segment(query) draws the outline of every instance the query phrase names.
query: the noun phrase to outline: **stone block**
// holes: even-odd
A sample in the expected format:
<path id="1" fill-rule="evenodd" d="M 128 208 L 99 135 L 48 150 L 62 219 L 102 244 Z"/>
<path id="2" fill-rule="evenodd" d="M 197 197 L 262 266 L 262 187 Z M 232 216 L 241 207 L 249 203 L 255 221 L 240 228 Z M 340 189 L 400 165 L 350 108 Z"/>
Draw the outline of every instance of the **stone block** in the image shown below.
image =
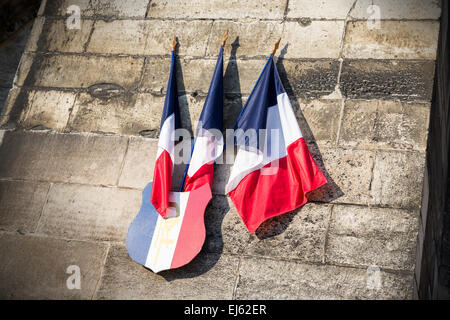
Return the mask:
<path id="1" fill-rule="evenodd" d="M 147 130 L 159 130 L 162 109 L 164 104 L 164 97 L 150 94 L 137 94 L 123 91 L 112 97 L 95 97 L 88 93 L 80 93 L 75 103 L 71 118 L 69 124 L 70 129 L 78 131 L 99 132 L 125 134 L 137 135 L 141 132 Z"/>
<path id="2" fill-rule="evenodd" d="M 120 54 L 145 55 L 148 51 L 146 45 L 147 39 L 150 29 L 150 25 L 149 21 L 143 20 L 122 20 L 102 21 L 100 20 L 95 22 L 95 27 L 87 48 L 87 52 L 96 53 Z"/>
<path id="3" fill-rule="evenodd" d="M 314 99 L 329 95 L 334 91 L 338 81 L 339 65 L 339 61 L 335 60 L 286 60 L 278 58 L 277 63 L 277 68 L 284 87 L 287 93 L 298 98 L 307 99 Z"/>
<path id="4" fill-rule="evenodd" d="M 326 249 L 326 261 L 334 264 L 370 267 L 371 266 L 399 270 L 413 270 L 415 262 L 415 255 L 418 225 L 418 218 L 417 213 L 403 210 L 384 208 L 372 208 L 343 205 L 334 205 Z"/>
<path id="5" fill-rule="evenodd" d="M 344 110 L 340 134 L 340 139 L 339 144 L 344 146 L 366 148 L 387 148 L 410 149 L 425 151 L 426 147 L 430 108 L 429 103 L 408 103 L 396 101 L 368 100 L 346 100 Z"/>
<path id="6" fill-rule="evenodd" d="M 157 151 L 158 140 L 156 139 L 136 137 L 131 137 L 125 158 L 123 167 L 118 185 L 122 187 L 128 187 L 142 189 L 152 180 Z"/>
<path id="7" fill-rule="evenodd" d="M 61 134 L 37 132 L 20 132 L 5 132 L 0 151 L 2 155 L 0 162 L 0 177 L 30 180 L 62 182 L 92 184 L 115 185 L 118 179 L 127 143 L 127 138 L 116 136 L 106 136 L 87 134 Z"/>
<path id="8" fill-rule="evenodd" d="M 40 90 L 31 90 L 25 94 L 27 94 L 27 103 L 24 105 L 25 109 L 23 110 L 19 121 L 21 125 L 27 128 L 42 127 L 49 128 L 57 130 L 61 130 L 65 129 L 76 98 L 76 94 L 77 93 L 53 90 L 44 91 Z"/>
<path id="9" fill-rule="evenodd" d="M 94 1 L 86 0 L 54 0 L 52 1 L 48 1 L 44 10 L 44 15 L 53 15 L 64 16 L 69 14 L 68 11 L 69 6 L 74 5 L 78 6 L 80 9 L 81 16 L 95 16 L 118 17 L 145 17 L 147 10 L 148 0 L 130 0 L 126 1 L 120 0 L 92 0 Z"/>
<path id="10" fill-rule="evenodd" d="M 333 201 L 338 202 L 362 204 L 368 204 L 372 202 L 371 193 L 372 169 L 374 165 L 375 155 L 373 151 L 335 148 L 326 148 L 324 147 L 319 150 L 316 145 L 309 144 L 309 149 L 317 164 L 324 174 L 329 183 L 311 192 L 307 196 L 309 200 L 323 202 Z"/>
<path id="11" fill-rule="evenodd" d="M 386 206 L 392 206 L 415 210 L 419 210 L 421 204 L 422 194 L 422 185 L 425 162 L 425 153 L 419 152 L 377 151 L 374 167 L 373 180 L 371 184 L 371 193 L 375 204 Z"/>
<path id="12" fill-rule="evenodd" d="M 298 0 L 294 1 L 290 1 L 288 5 L 287 18 L 292 19 L 304 18 L 315 19 L 324 19 L 331 20 L 340 19 L 344 20 L 352 7 L 355 1 L 353 0 L 341 0 L 330 2 L 319 2 L 312 0 Z"/>
<path id="13" fill-rule="evenodd" d="M 16 85 L 51 87 L 62 88 L 88 88 L 93 85 L 105 83 L 111 83 L 122 87 L 128 90 L 136 89 L 139 83 L 141 71 L 143 66 L 144 58 L 120 57 L 89 56 L 71 55 L 58 55 L 50 54 L 44 55 L 36 54 L 23 58 L 16 78 Z M 32 65 L 27 59 L 33 59 Z"/>
<path id="14" fill-rule="evenodd" d="M 202 252 L 187 265 L 177 269 L 165 271 L 156 274 L 131 260 L 123 246 L 113 246 L 110 250 L 103 273 L 101 284 L 96 299 L 158 299 L 162 300 L 171 299 L 231 299 L 236 277 L 236 272 L 238 264 L 238 258 L 230 255 L 208 253 Z"/>
<path id="15" fill-rule="evenodd" d="M 341 299 L 395 299 L 410 299 L 412 295 L 412 274 L 394 273 L 381 271 L 377 278 L 381 280 L 378 287 L 372 284 L 372 274 L 364 269 L 339 267 L 326 265 L 314 265 L 260 258 L 243 258 L 239 271 L 239 280 L 236 292 L 236 299 L 311 299 L 318 300 Z"/>
<path id="16" fill-rule="evenodd" d="M 69 239 L 86 240 L 117 241 L 125 243 L 126 235 L 129 226 L 137 214 L 141 206 L 142 198 L 141 191 L 137 190 L 103 187 L 79 185 L 53 184 L 50 189 L 47 203 L 43 212 L 41 220 L 39 224 L 38 233 Z"/>
<path id="17" fill-rule="evenodd" d="M 341 48 L 341 41 L 345 24 L 344 21 L 323 21 L 313 20 L 307 25 L 305 25 L 300 22 L 285 22 L 280 45 L 281 52 L 284 52 L 283 57 L 288 58 L 311 58 L 315 59 L 320 58 L 329 58 L 338 59 Z"/>
<path id="18" fill-rule="evenodd" d="M 170 40 L 175 32 L 178 40 L 177 53 L 182 56 L 202 56 L 204 55 L 212 22 L 196 20 L 192 21 L 160 20 L 114 20 L 110 21 L 97 21 L 92 36 L 87 49 L 88 52 L 97 53 L 123 54 L 142 55 L 166 55 L 170 54 Z"/>
<path id="19" fill-rule="evenodd" d="M 340 84 L 341 91 L 347 98 L 358 99 L 380 99 L 395 100 L 418 101 L 430 101 L 432 93 L 434 73 L 435 65 L 433 61 L 412 61 L 390 60 L 349 60 L 345 59 L 343 63 Z"/>
<path id="20" fill-rule="evenodd" d="M 250 21 L 246 22 L 234 21 L 222 21 L 218 20 L 214 22 L 211 31 L 211 35 L 206 52 L 206 56 L 211 57 L 216 57 L 221 43 L 222 34 L 229 28 L 229 38 L 224 48 L 224 55 L 228 56 L 233 52 L 241 57 L 263 57 L 268 58 L 274 44 L 282 34 L 283 26 L 280 22 L 268 21 Z"/>
<path id="21" fill-rule="evenodd" d="M 107 248 L 105 244 L 76 241 L 71 241 L 33 236 L 26 236 L 6 234 L 1 234 L 0 239 L 1 248 L 0 255 L 0 298 L 5 299 L 91 299 L 101 276 L 101 271 Z M 80 275 L 80 289 L 69 289 L 67 283 L 73 283 L 69 278 L 74 276 L 72 269 L 67 269 L 71 266 L 79 267 Z"/>
<path id="22" fill-rule="evenodd" d="M 206 210 L 205 215 L 206 239 L 203 248 L 204 251 L 214 253 L 223 253 L 239 254 L 243 252 L 251 241 L 251 236 L 246 228 L 233 203 L 227 196 L 215 195 L 211 200 Z"/>
<path id="23" fill-rule="evenodd" d="M 273 1 L 267 0 L 255 2 L 250 0 L 233 1 L 225 3 L 219 0 L 215 0 L 206 2 L 199 0 L 192 1 L 180 0 L 171 1 L 161 0 L 151 1 L 150 9 L 148 15 L 150 18 L 176 19 L 182 19 L 186 18 L 193 19 L 237 19 L 254 18 L 259 19 L 263 17 L 266 19 L 282 19 L 286 4 L 286 0 L 279 0 Z"/>
<path id="24" fill-rule="evenodd" d="M 301 101 L 290 100 L 296 114 L 304 139 L 308 142 L 315 142 L 321 145 L 335 145 L 340 118 L 341 100 L 318 100 L 299 100 Z"/>
<path id="25" fill-rule="evenodd" d="M 35 231 L 45 203 L 49 187 L 49 183 L 13 181 L 0 181 L 0 230 L 17 231 L 21 233 L 30 233 Z"/>
<path id="26" fill-rule="evenodd" d="M 311 262 L 322 262 L 323 258 L 326 234 L 331 211 L 331 206 L 323 204 L 319 205 L 309 203 L 296 210 L 270 219 L 264 222 L 256 231 L 251 243 L 245 252 L 252 256 L 264 256 L 266 257 L 299 260 Z"/>
<path id="27" fill-rule="evenodd" d="M 376 17 L 378 13 L 376 10 L 379 8 L 379 14 L 381 19 L 408 19 L 412 20 L 439 19 L 440 15 L 441 15 L 440 0 L 409 0 L 405 1 L 379 0 L 358 0 L 350 14 L 351 17 L 357 19 L 367 19 Z M 377 8 L 368 8 L 371 6 L 376 6 Z"/>
<path id="28" fill-rule="evenodd" d="M 35 22 L 30 39 L 27 45 L 27 51 L 38 51 L 45 52 L 49 51 L 64 52 L 73 52 L 80 53 L 84 51 L 84 47 L 88 40 L 93 26 L 93 20 L 81 19 L 80 24 L 80 29 L 69 29 L 67 19 L 45 19 L 42 17 Z"/>
<path id="29" fill-rule="evenodd" d="M 345 58 L 364 59 L 425 59 L 434 60 L 436 57 L 439 29 L 439 21 L 389 21 L 381 20 L 379 28 L 373 28 L 365 21 L 353 21 L 348 23 L 344 43 L 343 54 Z"/>

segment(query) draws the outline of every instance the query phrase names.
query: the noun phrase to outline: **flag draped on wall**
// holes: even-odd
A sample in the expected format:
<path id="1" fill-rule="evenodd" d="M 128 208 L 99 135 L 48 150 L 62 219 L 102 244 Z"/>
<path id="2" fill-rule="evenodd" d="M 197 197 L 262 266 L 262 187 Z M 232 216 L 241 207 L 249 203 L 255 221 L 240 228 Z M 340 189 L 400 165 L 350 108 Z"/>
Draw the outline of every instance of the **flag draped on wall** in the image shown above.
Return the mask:
<path id="1" fill-rule="evenodd" d="M 239 116 L 235 126 L 235 142 L 238 146 L 238 151 L 236 157 L 226 189 L 249 231 L 253 233 L 264 220 L 293 210 L 307 203 L 306 193 L 327 183 L 326 179 L 312 158 L 303 137 L 288 97 L 283 87 L 272 54 L 268 60 L 252 92 Z"/>
<path id="2" fill-rule="evenodd" d="M 198 188 L 205 184 L 209 184 L 210 188 L 212 187 L 214 164 L 215 160 L 220 157 L 223 151 L 224 144 L 221 132 L 223 128 L 223 46 L 221 46 L 219 54 L 207 97 L 200 117 L 191 158 L 188 169 L 184 187 L 184 191 L 190 191 Z"/>
<path id="3" fill-rule="evenodd" d="M 176 80 L 176 57 L 174 52 L 172 52 L 171 61 L 170 72 L 166 95 L 162 115 L 160 130 L 160 135 L 158 143 L 158 148 L 153 177 L 153 184 L 151 194 L 151 202 L 161 216 L 166 218 L 169 205 L 169 193 L 171 186 L 171 177 L 173 172 L 174 162 L 175 130 L 181 127 L 180 122 L 178 96 Z"/>

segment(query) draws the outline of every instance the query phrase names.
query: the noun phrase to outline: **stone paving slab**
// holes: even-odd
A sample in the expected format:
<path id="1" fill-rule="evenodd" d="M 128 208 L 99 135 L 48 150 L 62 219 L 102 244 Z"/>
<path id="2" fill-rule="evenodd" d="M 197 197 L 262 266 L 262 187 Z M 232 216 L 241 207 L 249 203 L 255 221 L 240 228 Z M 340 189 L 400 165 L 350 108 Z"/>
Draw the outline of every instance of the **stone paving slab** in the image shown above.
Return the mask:
<path id="1" fill-rule="evenodd" d="M 242 259 L 239 271 L 239 281 L 236 292 L 236 299 L 353 299 L 412 299 L 412 285 L 413 277 L 411 273 L 400 274 L 381 271 L 378 278 L 381 286 L 375 286 L 376 282 L 371 273 L 364 269 L 339 267 L 335 266 L 306 264 L 268 259 L 261 259 L 251 257 Z"/>
<path id="2" fill-rule="evenodd" d="M 156 274 L 131 260 L 123 246 L 113 246 L 110 250 L 103 273 L 101 284 L 96 295 L 96 299 L 202 299 L 206 300 L 215 299 L 231 299 L 236 279 L 236 272 L 238 264 L 238 257 L 201 252 L 191 263 L 183 267 Z"/>
<path id="3" fill-rule="evenodd" d="M 44 206 L 49 188 L 49 183 L 14 181 L 0 181 L 0 230 L 13 231 L 17 231 L 21 233 L 29 233 L 35 231 Z"/>
<path id="4" fill-rule="evenodd" d="M 102 265 L 106 255 L 107 248 L 105 244 L 74 241 L 70 241 L 32 236 L 26 236 L 11 234 L 0 234 L 0 279 L 0 298 L 6 299 L 92 299 L 101 275 Z M 67 274 L 68 266 L 78 266 L 80 273 L 80 289 L 68 289 L 67 284 L 68 279 L 74 274 L 70 269 Z"/>
<path id="5" fill-rule="evenodd" d="M 326 249 L 326 261 L 336 264 L 356 265 L 368 267 L 373 266 L 398 270 L 413 270 L 415 262 L 415 249 L 417 237 L 418 218 L 417 213 L 404 210 L 381 208 L 370 208 L 357 206 L 335 205 L 333 209 Z"/>
<path id="6" fill-rule="evenodd" d="M 41 132 L 12 132 L 8 131 L 4 133 L 3 142 L 0 148 L 0 177 L 20 179 L 75 183 L 115 185 L 118 179 L 127 143 L 127 138 L 118 136 L 106 136 L 87 134 L 60 134 Z"/>

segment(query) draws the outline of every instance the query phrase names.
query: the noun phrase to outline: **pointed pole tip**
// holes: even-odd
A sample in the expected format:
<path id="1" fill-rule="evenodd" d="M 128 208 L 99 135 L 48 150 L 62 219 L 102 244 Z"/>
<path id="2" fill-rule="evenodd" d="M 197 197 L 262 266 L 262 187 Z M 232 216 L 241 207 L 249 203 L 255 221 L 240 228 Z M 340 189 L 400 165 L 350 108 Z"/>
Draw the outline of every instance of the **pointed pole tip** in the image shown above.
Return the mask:
<path id="1" fill-rule="evenodd" d="M 221 46 L 225 46 L 225 44 L 228 38 L 229 30 L 228 28 L 227 28 L 222 38 Z"/>
<path id="2" fill-rule="evenodd" d="M 275 55 L 276 52 L 279 46 L 281 40 L 281 36 L 275 44 L 273 49 L 271 53 L 271 55 Z"/>
<path id="3" fill-rule="evenodd" d="M 174 35 L 172 40 L 171 47 L 171 52 L 174 52 L 176 48 L 177 44 L 177 42 L 176 35 Z"/>

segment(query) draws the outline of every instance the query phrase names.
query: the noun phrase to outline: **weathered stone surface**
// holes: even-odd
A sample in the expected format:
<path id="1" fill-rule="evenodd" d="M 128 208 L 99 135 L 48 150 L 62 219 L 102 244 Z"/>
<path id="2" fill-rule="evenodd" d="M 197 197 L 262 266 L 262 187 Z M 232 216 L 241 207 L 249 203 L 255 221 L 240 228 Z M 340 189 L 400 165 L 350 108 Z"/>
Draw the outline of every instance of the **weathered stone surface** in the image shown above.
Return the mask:
<path id="1" fill-rule="evenodd" d="M 120 17 L 145 17 L 147 10 L 148 0 L 129 0 L 125 1 L 121 0 L 95 0 L 91 1 L 87 0 L 54 0 L 52 1 L 48 0 L 44 12 L 45 15 L 67 15 L 69 6 L 76 5 L 80 8 L 80 12 L 82 16 L 97 16 Z"/>
<path id="2" fill-rule="evenodd" d="M 266 0 L 255 2 L 251 0 L 243 0 L 227 2 L 226 3 L 220 0 L 215 0 L 206 2 L 199 0 L 192 1 L 182 0 L 169 1 L 165 0 L 157 0 L 151 2 L 151 4 L 148 16 L 154 18 L 163 18 L 218 19 L 240 19 L 249 18 L 282 19 L 286 4 L 286 0 L 276 0 L 274 1 Z"/>
<path id="3" fill-rule="evenodd" d="M 285 90 L 291 95 L 294 95 L 298 98 L 308 99 L 317 98 L 331 94 L 334 90 L 338 81 L 339 65 L 339 61 L 335 60 L 300 60 L 296 61 L 280 59 L 280 57 L 277 62 L 277 68 Z"/>
<path id="4" fill-rule="evenodd" d="M 282 38 L 280 45 L 284 53 L 284 58 L 338 58 L 340 52 L 341 40 L 344 28 L 344 21 L 323 21 L 313 20 L 309 25 L 304 25 L 299 22 L 285 22 Z"/>
<path id="5" fill-rule="evenodd" d="M 0 298 L 5 299 L 91 299 L 101 275 L 101 269 L 106 253 L 107 248 L 104 244 L 74 241 L 70 241 L 32 236 L 1 234 L 0 239 L 1 248 L 0 253 Z M 67 271 L 69 266 L 78 266 L 81 274 L 80 289 L 68 289 L 67 281 L 71 282 L 69 277 L 74 274 L 72 270 Z"/>
<path id="6" fill-rule="evenodd" d="M 308 142 L 316 141 L 318 145 L 326 144 L 330 145 L 335 143 L 339 124 L 340 118 L 341 100 L 302 100 L 298 102 L 294 100 L 290 100 L 296 114 L 304 139 Z"/>
<path id="7" fill-rule="evenodd" d="M 150 94 L 134 94 L 127 92 L 122 92 L 118 95 L 110 98 L 96 98 L 87 93 L 81 93 L 76 101 L 69 125 L 70 129 L 78 131 L 101 132 L 138 135 L 140 131 L 159 129 L 162 108 L 164 103 L 164 97 Z"/>
<path id="8" fill-rule="evenodd" d="M 294 1 L 289 1 L 287 16 L 289 18 L 299 18 L 322 19 L 326 19 L 330 20 L 337 19 L 345 19 L 347 15 L 355 1 L 356 0 L 342 0 L 330 2 L 319 2 L 312 0 L 296 0 Z"/>
<path id="9" fill-rule="evenodd" d="M 375 8 L 369 8 L 371 5 L 379 7 L 380 19 L 439 19 L 441 11 L 440 6 L 440 0 L 409 0 L 405 1 L 379 0 L 358 0 L 354 8 L 350 13 L 351 17 L 358 19 L 367 19 L 376 17 L 377 13 Z"/>
<path id="10" fill-rule="evenodd" d="M 80 20 L 80 29 L 69 29 L 67 26 L 67 21 L 64 19 L 47 19 L 39 18 L 33 28 L 31 39 L 28 44 L 27 49 L 29 51 L 46 51 L 69 52 L 76 52 L 80 53 L 84 51 L 84 47 L 88 40 L 93 25 L 93 21 L 84 19 Z"/>
<path id="11" fill-rule="evenodd" d="M 76 93 L 52 90 L 48 91 L 34 90 L 30 90 L 27 95 L 26 109 L 22 112 L 20 120 L 21 125 L 27 128 L 31 128 L 39 126 L 60 130 L 65 129 L 76 98 Z"/>
<path id="12" fill-rule="evenodd" d="M 112 137 L 88 134 L 63 134 L 32 132 L 5 132 L 2 145 L 0 147 L 0 177 L 21 179 L 93 184 L 115 185 L 118 179 L 121 165 L 127 143 L 127 139 L 123 137 Z"/>
<path id="13" fill-rule="evenodd" d="M 41 183 L 14 181 L 0 181 L 0 230 L 17 231 L 24 233 L 34 232 L 36 229 L 38 221 L 43 209 L 49 187 L 49 183 Z"/>
<path id="14" fill-rule="evenodd" d="M 146 44 L 150 26 L 149 21 L 143 20 L 115 20 L 111 21 L 96 21 L 94 30 L 93 32 L 87 48 L 87 52 L 117 54 L 125 54 L 142 55 L 148 52 Z"/>
<path id="15" fill-rule="evenodd" d="M 138 213 L 142 200 L 142 193 L 138 190 L 89 186 L 58 184 L 53 184 L 50 189 L 46 206 L 39 224 L 38 233 L 69 239 L 86 240 L 104 240 L 125 242 L 126 234 L 129 226 Z"/>
<path id="16" fill-rule="evenodd" d="M 313 265 L 259 258 L 243 258 L 239 271 L 240 275 L 236 293 L 236 299 L 410 299 L 412 295 L 412 274 L 389 273 L 381 271 L 379 275 L 381 282 L 380 288 L 371 286 L 371 274 L 363 269 L 341 267 L 322 265 Z"/>
<path id="17" fill-rule="evenodd" d="M 425 154 L 421 152 L 407 152 L 385 151 L 377 151 L 374 168 L 373 180 L 371 186 L 371 193 L 375 204 L 386 205 L 411 209 L 419 209 L 422 197 L 422 185 L 425 162 Z"/>
<path id="18" fill-rule="evenodd" d="M 345 104 L 340 134 L 340 139 L 339 144 L 345 146 L 368 148 L 388 147 L 391 148 L 406 149 L 425 150 L 427 138 L 430 108 L 429 104 L 406 103 L 397 101 L 363 100 L 347 100 Z"/>
<path id="19" fill-rule="evenodd" d="M 112 246 L 103 273 L 101 284 L 96 297 L 100 299 L 231 299 L 235 282 L 238 259 L 232 256 L 201 252 L 192 262 L 185 266 L 177 269 L 162 272 L 156 274 L 132 261 L 124 246 Z"/>
<path id="20" fill-rule="evenodd" d="M 320 150 L 314 145 L 309 145 L 309 149 L 317 164 L 324 174 L 328 181 L 326 185 L 309 193 L 308 199 L 314 201 L 327 202 L 333 200 L 337 202 L 364 204 L 370 203 L 371 199 L 371 191 L 372 169 L 374 165 L 375 156 L 374 152 L 363 150 L 358 150 L 335 148 L 321 148 Z"/>
<path id="21" fill-rule="evenodd" d="M 229 30 L 229 38 L 224 48 L 224 55 L 229 56 L 233 51 L 237 50 L 236 54 L 240 55 L 242 57 L 252 57 L 256 56 L 265 57 L 269 54 L 272 47 L 267 45 L 275 43 L 282 34 L 283 26 L 280 22 L 266 21 L 251 21 L 247 22 L 221 21 L 215 21 L 212 27 L 210 40 L 209 40 L 207 48 L 206 55 L 216 57 L 221 43 L 221 37 L 228 28 Z"/>
<path id="22" fill-rule="evenodd" d="M 118 185 L 124 187 L 128 187 L 142 189 L 152 180 L 154 168 L 154 163 L 156 159 L 158 141 L 155 139 L 135 137 L 131 137 L 125 158 L 122 171 Z"/>
<path id="23" fill-rule="evenodd" d="M 324 250 L 326 233 L 331 210 L 330 206 L 324 204 L 320 205 L 311 204 L 307 204 L 297 210 L 270 219 L 266 221 L 257 229 L 252 242 L 245 252 L 253 256 L 256 255 L 287 259 L 301 260 L 311 262 L 322 262 Z"/>
<path id="24" fill-rule="evenodd" d="M 47 16 L 58 15 L 62 16 L 74 14 L 70 10 L 69 12 L 68 8 L 73 5 L 80 7 L 80 13 L 84 13 L 82 14 L 85 15 L 93 14 L 93 12 L 88 10 L 90 9 L 89 5 L 91 1 L 89 0 L 45 0 L 45 7 L 42 13 Z"/>
<path id="25" fill-rule="evenodd" d="M 380 23 L 380 28 L 369 28 L 367 21 L 358 21 L 350 22 L 347 26 L 344 44 L 343 54 L 345 58 L 372 59 L 427 59 L 434 60 L 436 57 L 437 43 L 437 39 L 439 31 L 439 21 L 386 21 L 382 20 Z"/>
<path id="26" fill-rule="evenodd" d="M 217 253 L 225 253 L 240 254 L 247 247 L 251 239 L 251 237 L 236 209 L 230 198 L 223 196 L 215 195 L 211 200 L 206 210 L 205 215 L 206 238 L 203 248 L 206 252 Z"/>
<path id="27" fill-rule="evenodd" d="M 177 35 L 179 42 L 177 53 L 184 56 L 204 56 L 212 21 L 193 21 L 129 20 L 114 20 L 112 21 L 97 21 L 87 51 L 97 53 L 163 55 L 170 53 L 170 41 L 166 40 L 173 36 L 174 30 L 178 30 Z"/>
<path id="28" fill-rule="evenodd" d="M 356 99 L 394 99 L 416 101 L 427 101 L 431 100 L 434 72 L 435 65 L 433 61 L 421 62 L 405 61 L 397 60 L 393 61 L 373 60 L 349 60 L 345 59 L 343 63 L 340 83 L 341 91 L 346 97 Z"/>
<path id="29" fill-rule="evenodd" d="M 415 262 L 415 253 L 418 224 L 418 213 L 398 209 L 378 208 L 371 208 L 355 206 L 334 205 L 326 249 L 326 261 L 332 263 L 363 266 L 376 266 L 381 268 L 413 270 Z"/>
<path id="30" fill-rule="evenodd" d="M 87 88 L 92 85 L 100 83 L 115 83 L 127 89 L 134 89 L 138 87 L 141 70 L 143 66 L 144 58 L 119 57 L 83 56 L 75 55 L 45 55 L 35 54 L 32 66 L 26 61 L 20 65 L 16 80 L 17 85 L 55 87 Z"/>

